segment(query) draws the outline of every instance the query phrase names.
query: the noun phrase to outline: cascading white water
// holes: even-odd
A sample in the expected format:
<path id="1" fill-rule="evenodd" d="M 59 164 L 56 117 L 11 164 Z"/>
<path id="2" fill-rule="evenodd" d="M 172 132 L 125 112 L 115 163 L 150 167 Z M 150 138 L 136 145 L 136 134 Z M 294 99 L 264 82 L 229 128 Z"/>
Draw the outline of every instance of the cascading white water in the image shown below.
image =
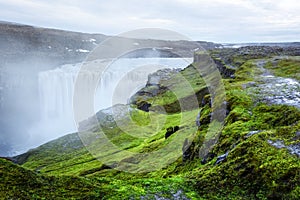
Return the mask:
<path id="1" fill-rule="evenodd" d="M 65 65 L 53 70 L 40 72 L 38 78 L 40 101 L 41 120 L 31 129 L 31 139 L 33 144 L 38 144 L 58 137 L 71 132 L 76 132 L 77 129 L 74 121 L 73 102 L 74 87 L 77 75 L 81 67 L 81 63 Z M 102 74 L 100 82 L 95 92 L 94 105 L 95 114 L 99 110 L 107 108 L 115 104 L 120 103 L 126 104 L 130 96 L 139 89 L 144 86 L 148 78 L 148 74 L 156 71 L 162 68 L 182 68 L 187 66 L 191 61 L 191 59 L 173 58 L 121 58 L 110 64 Z M 97 72 L 90 71 L 88 72 L 84 72 L 84 83 L 80 86 L 87 89 L 92 88 L 93 81 L 99 78 Z M 96 61 L 92 61 L 95 65 L 98 62 L 104 63 L 103 59 Z"/>
<path id="2" fill-rule="evenodd" d="M 39 92 L 40 103 L 41 119 L 41 123 L 48 128 L 48 124 L 51 126 L 56 128 L 58 132 L 67 132 L 76 131 L 74 123 L 72 119 L 73 113 L 73 105 L 72 103 L 74 87 L 74 83 L 76 79 L 77 74 L 80 68 L 80 64 L 75 64 L 73 65 L 65 65 L 59 68 L 52 70 L 48 71 L 40 72 L 38 76 Z"/>

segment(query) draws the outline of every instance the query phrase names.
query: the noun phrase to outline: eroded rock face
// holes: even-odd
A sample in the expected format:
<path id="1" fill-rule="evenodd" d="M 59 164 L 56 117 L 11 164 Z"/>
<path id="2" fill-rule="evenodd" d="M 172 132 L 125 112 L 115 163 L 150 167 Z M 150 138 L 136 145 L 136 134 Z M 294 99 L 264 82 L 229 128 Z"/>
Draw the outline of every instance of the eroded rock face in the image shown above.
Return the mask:
<path id="1" fill-rule="evenodd" d="M 220 74 L 221 74 L 223 78 L 234 78 L 235 69 L 231 66 L 230 65 L 226 65 L 225 63 L 220 60 L 216 59 L 214 59 L 214 63 L 215 61 L 216 66 L 220 72 Z"/>
<path id="2" fill-rule="evenodd" d="M 205 155 L 201 161 L 201 164 L 205 164 L 213 159 L 216 155 L 213 153 L 207 153 L 209 154 Z"/>
<path id="3" fill-rule="evenodd" d="M 143 89 L 139 90 L 136 94 L 131 97 L 130 102 L 130 103 L 135 104 L 137 105 L 138 109 L 148 112 L 151 105 L 148 101 L 159 94 L 164 92 L 169 89 L 168 88 L 164 86 L 161 85 L 161 81 L 169 80 L 171 76 L 180 72 L 182 70 L 180 69 L 167 69 L 169 68 L 165 69 L 159 70 L 149 75 L 148 76 L 148 80 L 146 85 Z"/>
<path id="4" fill-rule="evenodd" d="M 182 158 L 183 162 L 186 162 L 193 159 L 195 155 L 194 150 L 193 151 L 195 144 L 193 141 L 189 141 L 187 137 L 185 140 L 182 148 L 183 156 Z"/>

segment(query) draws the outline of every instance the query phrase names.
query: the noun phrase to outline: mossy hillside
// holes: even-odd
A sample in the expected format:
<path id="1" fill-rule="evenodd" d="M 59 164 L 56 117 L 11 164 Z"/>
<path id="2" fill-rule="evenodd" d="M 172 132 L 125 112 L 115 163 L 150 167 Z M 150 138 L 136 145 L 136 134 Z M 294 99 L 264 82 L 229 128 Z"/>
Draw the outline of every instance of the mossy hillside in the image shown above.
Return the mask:
<path id="1" fill-rule="evenodd" d="M 225 142 L 227 140 L 223 140 L 223 137 L 227 137 L 235 141 L 242 136 L 240 135 L 251 131 L 275 129 L 279 127 L 285 127 L 290 126 L 296 123 L 300 120 L 299 109 L 290 106 L 284 105 L 268 105 L 260 103 L 257 103 L 253 96 L 249 94 L 248 90 L 252 92 L 252 88 L 244 89 L 244 85 L 250 82 L 254 81 L 254 78 L 261 74 L 261 70 L 256 65 L 257 60 L 249 60 L 238 69 L 236 73 L 236 78 L 233 80 L 229 80 L 225 82 L 226 92 L 226 97 L 228 102 L 228 106 L 229 114 L 226 119 L 222 136 L 221 134 L 220 142 L 217 146 Z M 233 145 L 234 141 L 229 143 Z"/>
<path id="2" fill-rule="evenodd" d="M 136 198 L 144 197 L 152 200 L 156 194 L 162 197 L 170 198 L 180 190 L 184 191 L 184 195 L 190 198 L 200 199 L 199 197 L 185 182 L 184 177 L 178 173 L 186 168 L 182 164 L 180 155 L 177 161 L 166 168 L 156 172 L 140 174 L 132 174 L 111 169 L 103 164 L 99 161 L 94 159 L 88 160 L 92 157 L 86 152 L 87 150 L 83 147 L 73 154 L 71 150 L 65 149 L 55 156 L 55 151 L 56 147 L 55 143 L 48 143 L 32 151 L 23 166 L 38 171 L 42 174 L 53 175 L 59 177 L 62 175 L 72 175 L 89 177 L 89 180 L 101 183 L 100 190 L 105 199 Z M 162 129 L 162 131 L 152 137 L 147 138 L 143 143 L 134 147 L 127 149 L 133 152 L 146 153 L 162 148 L 175 136 L 173 135 L 167 140 L 164 139 L 165 129 Z M 194 127 L 194 117 L 198 113 L 195 111 L 188 111 L 186 121 L 182 122 L 180 130 L 173 134 L 185 134 L 185 132 L 191 132 L 191 127 Z M 169 115 L 168 114 L 164 128 L 172 126 L 178 125 L 182 119 L 182 113 Z M 133 114 L 134 121 L 139 124 L 142 118 L 150 114 L 137 109 Z M 115 145 L 122 143 L 116 138 L 124 138 L 124 136 L 113 133 L 112 141 L 116 141 Z M 47 161 L 52 157 L 59 157 L 55 162 L 51 163 Z M 64 138 L 60 138 L 58 144 L 64 144 Z M 157 118 L 163 117 L 160 113 Z M 197 130 L 194 128 L 194 132 Z"/>
<path id="3" fill-rule="evenodd" d="M 179 130 L 174 135 L 182 135 L 185 137 L 196 131 L 195 120 L 198 110 L 189 111 L 181 113 L 168 115 L 150 112 L 145 112 L 140 110 L 134 109 L 132 113 L 132 123 L 127 124 L 125 129 L 121 129 L 115 122 L 105 123 L 106 125 L 110 124 L 108 129 L 102 128 L 102 130 L 113 144 L 124 150 L 132 152 L 141 153 L 151 152 L 157 149 L 163 148 L 172 140 L 173 136 L 170 137 L 170 140 L 165 140 L 166 129 L 169 127 L 179 126 Z M 86 171 L 99 168 L 101 169 L 102 165 L 95 157 L 90 154 L 81 142 L 80 137 L 76 134 L 72 134 L 59 139 L 54 142 L 50 142 L 37 148 L 32 150 L 25 154 L 17 157 L 17 159 L 25 162 L 22 166 L 42 173 L 55 174 L 67 174 L 77 175 Z M 145 119 L 153 120 L 146 123 Z M 74 146 L 71 145 L 70 141 L 73 141 Z M 183 143 L 184 137 L 180 143 Z M 94 134 L 98 134 L 96 130 Z M 161 122 L 165 122 L 162 125 Z"/>
<path id="4" fill-rule="evenodd" d="M 86 178 L 81 177 L 65 176 L 61 176 L 57 177 L 41 175 L 14 164 L 6 160 L 0 159 L 0 197 L 4 199 L 95 199 L 103 197 L 100 191 L 100 182 L 94 182 Z"/>
<path id="5" fill-rule="evenodd" d="M 53 174 L 73 175 L 78 174 L 82 171 L 86 169 L 86 165 L 93 166 L 99 166 L 99 161 L 94 158 L 84 147 L 80 139 L 76 133 L 74 133 L 45 144 L 36 149 L 32 149 L 27 154 L 21 155 L 16 158 L 20 164 L 20 162 L 24 162 L 23 167 L 33 170 L 37 172 Z"/>
<path id="6" fill-rule="evenodd" d="M 183 192 L 180 199 L 202 199 L 186 182 L 185 178 L 179 176 L 177 177 L 173 176 L 168 178 L 154 177 L 149 178 L 145 176 L 134 176 L 126 174 L 120 173 L 114 176 L 113 178 L 107 177 L 107 173 L 104 173 L 101 175 L 105 177 L 93 177 L 94 180 L 104 183 L 102 187 L 103 191 L 108 191 L 104 197 L 104 199 L 150 199 L 154 199 L 158 197 L 163 198 L 170 199 L 174 199 L 174 194 L 175 194 L 181 191 Z"/>
<path id="7" fill-rule="evenodd" d="M 295 156 L 291 156 L 288 151 L 283 149 L 279 150 L 269 145 L 267 141 L 271 132 L 261 132 L 261 133 L 239 143 L 230 151 L 227 161 L 218 166 L 209 166 L 193 171 L 191 176 L 189 177 L 197 182 L 196 186 L 201 196 L 208 198 L 220 199 L 225 196 L 233 198 L 246 199 L 279 199 L 283 198 L 290 199 L 297 199 L 299 192 L 299 167 L 300 169 L 299 159 Z"/>
<path id="8" fill-rule="evenodd" d="M 146 173 L 140 173 L 132 174 L 111 169 L 98 161 L 98 165 L 88 161 L 83 165 L 77 162 L 77 158 L 81 159 L 91 158 L 91 155 L 80 154 L 79 151 L 88 152 L 83 148 L 78 150 L 78 155 L 74 155 L 74 159 L 70 159 L 71 151 L 60 153 L 58 157 L 67 158 L 58 162 L 63 167 L 48 171 L 41 169 L 41 173 L 52 174 L 59 178 L 63 173 L 73 174 L 87 178 L 101 185 L 100 190 L 106 199 L 126 199 L 133 198 L 138 199 L 142 197 L 153 199 L 155 195 L 172 199 L 174 194 L 180 190 L 184 191 L 184 195 L 192 199 L 276 199 L 296 199 L 299 195 L 299 173 L 300 169 L 298 156 L 292 154 L 285 148 L 278 149 L 269 144 L 268 141 L 283 141 L 285 145 L 298 144 L 300 139 L 295 135 L 299 129 L 299 109 L 284 105 L 269 105 L 258 103 L 248 92 L 251 88 L 245 89 L 244 85 L 254 81 L 256 76 L 262 72 L 255 64 L 257 60 L 248 60 L 237 70 L 235 79 L 225 79 L 226 97 L 228 113 L 224 126 L 217 145 L 213 148 L 212 153 L 219 155 L 229 152 L 228 157 L 221 163 L 215 166 L 216 155 L 205 164 L 201 164 L 201 160 L 197 156 L 208 129 L 210 111 L 209 100 L 201 109 L 201 125 L 198 130 L 195 126 L 195 120 L 199 110 L 186 111 L 186 120 L 182 122 L 181 130 L 166 140 L 164 138 L 165 128 L 178 125 L 181 118 L 182 113 L 167 114 L 165 126 L 156 134 L 144 139 L 135 139 L 125 133 L 120 132 L 118 128 L 107 129 L 106 135 L 111 134 L 111 140 L 122 148 L 132 152 L 149 152 L 157 150 L 168 144 L 178 134 L 195 134 L 194 159 L 184 163 L 180 157 L 174 162 L 157 171 Z M 135 133 L 141 132 L 145 138 L 145 126 L 149 125 L 150 119 L 154 121 L 161 121 L 165 114 L 153 112 L 136 111 L 131 114 L 135 122 L 143 127 Z M 43 165 L 43 159 L 50 163 L 49 157 L 53 155 L 40 152 L 41 156 L 34 158 L 32 154 L 24 165 L 34 170 Z M 247 136 L 251 131 L 257 131 L 255 135 Z M 127 130 L 134 131 L 133 126 Z M 182 146 L 176 147 L 181 150 Z M 38 164 L 38 159 L 42 160 Z"/>
<path id="9" fill-rule="evenodd" d="M 248 95 L 246 90 L 242 90 L 245 81 L 253 81 L 252 74 L 259 73 L 259 69 L 252 69 L 257 66 L 248 61 L 247 68 L 242 67 L 237 72 L 237 79 L 230 81 L 230 85 L 226 81 L 228 108 L 230 111 L 218 143 L 213 150 L 215 154 L 220 155 L 229 152 L 229 155 L 224 163 L 214 166 L 208 163 L 205 167 L 193 170 L 193 175 L 189 176 L 193 181 L 197 180 L 196 189 L 198 189 L 200 196 L 210 199 L 221 199 L 225 196 L 230 199 L 297 199 L 299 195 L 300 173 L 300 166 L 299 159 L 296 155 L 291 155 L 287 149 L 278 149 L 270 145 L 267 141 L 284 141 L 285 145 L 295 144 L 300 142 L 296 135 L 299 130 L 300 116 L 300 110 L 294 107 L 283 105 L 254 104 L 255 100 Z M 247 136 L 252 131 L 258 132 L 252 136 Z M 243 79 L 239 76 L 248 74 Z M 250 62 L 255 63 L 255 60 Z"/>
<path id="10" fill-rule="evenodd" d="M 276 57 L 273 61 L 269 61 L 266 65 L 265 68 L 269 69 L 277 76 L 288 78 L 293 78 L 299 81 L 300 81 L 300 57 L 294 56 L 289 56 L 291 57 L 280 59 L 276 59 Z"/>
<path id="11" fill-rule="evenodd" d="M 225 127 L 220 139 L 220 143 L 214 148 L 214 152 L 219 155 L 224 153 L 230 150 L 229 156 L 225 162 L 219 165 L 214 166 L 215 158 L 205 165 L 201 165 L 197 158 L 193 161 L 186 163 L 182 163 L 181 159 L 159 171 L 139 175 L 135 174 L 130 174 L 107 169 L 87 176 L 94 177 L 106 177 L 108 182 L 107 188 L 116 188 L 118 198 L 123 197 L 127 197 L 133 194 L 137 198 L 146 194 L 163 194 L 171 199 L 169 187 L 176 186 L 172 191 L 180 189 L 187 191 L 187 196 L 191 198 L 200 199 L 223 199 L 224 197 L 234 199 L 251 199 L 278 198 L 297 199 L 299 180 L 299 170 L 300 168 L 297 156 L 292 155 L 285 149 L 278 149 L 268 144 L 267 140 L 283 140 L 288 145 L 296 142 L 295 137 L 297 131 L 300 123 L 295 123 L 287 119 L 278 123 L 274 123 L 271 130 L 268 126 L 269 115 L 262 115 L 260 118 L 252 117 L 246 120 L 238 120 Z M 273 114 L 288 109 L 295 114 L 295 121 L 299 120 L 299 111 L 292 107 L 276 105 L 277 106 L 270 106 L 262 104 L 258 107 L 254 107 L 256 115 L 262 112 Z M 262 130 L 264 127 L 268 129 L 250 137 L 247 136 L 250 130 Z M 277 120 L 281 116 L 277 114 Z M 198 132 L 203 134 L 203 130 Z M 136 181 L 127 181 L 132 179 Z M 130 184 L 134 182 L 134 186 Z"/>

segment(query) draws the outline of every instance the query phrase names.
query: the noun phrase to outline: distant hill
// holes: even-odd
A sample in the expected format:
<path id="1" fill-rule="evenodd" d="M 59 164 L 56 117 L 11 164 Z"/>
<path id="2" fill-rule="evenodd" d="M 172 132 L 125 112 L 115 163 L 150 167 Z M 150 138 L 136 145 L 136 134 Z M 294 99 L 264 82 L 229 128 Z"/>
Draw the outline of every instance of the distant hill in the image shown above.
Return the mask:
<path id="1" fill-rule="evenodd" d="M 44 28 L 12 23 L 6 22 L 0 22 L 0 60 L 4 63 L 17 63 L 29 58 L 35 61 L 43 61 L 46 63 L 50 62 L 53 65 L 78 62 L 82 61 L 87 55 L 91 51 L 100 43 L 110 37 L 102 34 L 91 34 Z M 193 52 L 196 47 L 194 42 L 182 41 L 169 41 L 153 40 L 131 39 L 124 39 L 137 43 L 148 43 L 154 45 L 166 47 L 162 52 L 168 52 L 173 48 L 181 49 L 187 57 L 192 55 Z M 212 49 L 220 46 L 219 44 L 215 44 L 211 42 L 198 42 L 203 48 Z M 168 57 L 168 54 L 164 55 Z"/>
<path id="2" fill-rule="evenodd" d="M 39 61 L 54 61 L 50 64 L 57 64 L 82 61 L 87 54 L 83 50 L 91 51 L 98 44 L 108 37 L 102 34 L 87 34 L 83 33 L 51 29 L 36 27 L 25 25 L 15 24 L 0 22 L 0 59 L 9 63 L 13 60 L 16 63 L 29 58 Z"/>

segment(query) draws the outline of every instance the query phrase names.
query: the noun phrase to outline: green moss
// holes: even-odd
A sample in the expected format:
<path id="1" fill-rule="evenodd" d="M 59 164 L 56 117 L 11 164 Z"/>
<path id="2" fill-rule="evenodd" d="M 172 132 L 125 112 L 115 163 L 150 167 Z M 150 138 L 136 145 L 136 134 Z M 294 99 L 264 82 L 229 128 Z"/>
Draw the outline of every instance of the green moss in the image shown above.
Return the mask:
<path id="1" fill-rule="evenodd" d="M 224 127 L 220 130 L 221 122 L 216 121 L 210 122 L 211 114 L 214 110 L 210 106 L 210 96 L 203 80 L 193 65 L 185 69 L 169 80 L 161 82 L 161 89 L 156 96 L 148 95 L 158 88 L 153 86 L 144 88 L 142 92 L 134 97 L 135 103 L 144 101 L 152 104 L 149 112 L 137 110 L 133 104 L 130 114 L 131 120 L 121 120 L 117 123 L 109 120 L 111 116 L 103 115 L 101 119 L 102 130 L 94 130 L 93 134 L 98 135 L 103 132 L 111 142 L 121 150 L 125 150 L 133 154 L 128 155 L 108 148 L 99 141 L 93 141 L 90 145 L 100 146 L 111 163 L 130 163 L 142 168 L 146 165 L 159 166 L 167 160 L 173 160 L 168 165 L 162 166 L 160 170 L 133 174 L 112 169 L 107 164 L 100 161 L 85 148 L 76 134 L 70 135 L 44 145 L 32 151 L 20 158 L 23 167 L 8 165 L 11 169 L 16 170 L 15 175 L 10 177 L 20 176 L 24 173 L 25 177 L 9 183 L 6 187 L 3 183 L 1 192 L 8 188 L 18 194 L 14 197 L 12 192 L 7 196 L 16 199 L 23 189 L 28 198 L 41 198 L 53 184 L 53 197 L 66 198 L 139 199 L 152 199 L 156 196 L 172 199 L 174 194 L 181 190 L 183 196 L 192 199 L 297 199 L 300 192 L 300 167 L 299 158 L 291 153 L 285 148 L 277 149 L 267 142 L 281 140 L 285 145 L 298 144 L 300 139 L 296 134 L 300 129 L 300 110 L 294 107 L 283 105 L 269 105 L 258 103 L 249 95 L 249 91 L 242 86 L 255 80 L 255 77 L 261 74 L 261 70 L 256 65 L 257 60 L 249 60 L 250 57 L 261 57 L 261 55 L 247 55 L 243 56 L 239 54 L 230 57 L 229 61 L 238 65 L 234 79 L 223 80 L 225 85 L 228 114 L 225 120 Z M 212 140 L 221 132 L 218 142 L 210 152 L 216 155 L 204 165 L 198 157 L 199 151 L 205 140 Z M 274 65 L 269 63 L 267 67 L 271 70 L 278 71 L 281 76 L 288 77 L 298 70 L 298 64 L 293 61 L 287 60 Z M 183 162 L 181 157 L 183 142 L 186 138 L 193 142 L 191 150 L 195 157 L 188 162 Z M 145 154 L 158 151 L 170 145 L 171 154 L 156 154 L 155 159 L 143 161 Z M 179 126 L 179 130 L 167 139 L 164 138 L 167 127 Z M 217 157 L 227 152 L 230 152 L 225 161 L 215 166 Z M 183 102 L 187 105 L 194 103 L 193 94 L 196 94 L 197 106 L 192 106 L 182 109 L 179 102 Z M 195 121 L 199 111 L 201 127 L 197 128 Z M 31 190 L 27 187 L 28 179 L 32 181 Z M 206 78 L 213 81 L 214 74 L 210 74 Z M 252 135 L 248 135 L 250 131 L 257 131 Z M 222 98 L 214 100 L 220 103 Z M 40 171 L 39 175 L 32 171 Z M 162 112 L 162 107 L 168 112 Z M 175 139 L 179 142 L 172 143 Z M 288 71 L 291 65 L 292 71 Z M 22 184 L 26 186 L 18 188 Z"/>
<path id="2" fill-rule="evenodd" d="M 62 176 L 58 177 L 46 176 L 40 175 L 13 164 L 7 161 L 0 159 L 0 190 L 1 198 L 10 199 L 64 199 L 93 199 L 100 198 L 104 195 L 100 193 L 100 189 L 99 184 L 90 180 L 86 178 L 75 177 L 69 176 Z"/>
<path id="3" fill-rule="evenodd" d="M 290 57 L 287 59 L 281 59 L 274 62 L 270 62 L 270 60 L 265 67 L 268 69 L 269 69 L 277 76 L 289 78 L 293 78 L 298 80 L 299 82 L 300 80 L 300 61 L 299 57 Z"/>
<path id="4" fill-rule="evenodd" d="M 190 176 L 190 178 L 198 179 L 197 180 L 196 188 L 200 190 L 200 194 L 208 198 L 212 198 L 216 195 L 238 197 L 245 199 L 283 198 L 284 197 L 290 198 L 295 195 L 289 193 L 292 191 L 297 190 L 296 186 L 300 184 L 299 173 L 300 164 L 297 157 L 290 156 L 287 150 L 279 150 L 269 145 L 266 140 L 268 137 L 268 133 L 261 133 L 241 142 L 230 152 L 226 162 L 221 165 L 213 166 L 209 166 L 210 169 L 206 168 L 201 169 Z M 203 176 L 198 176 L 197 173 L 203 173 Z"/>
<path id="5" fill-rule="evenodd" d="M 262 105 L 259 105 L 253 109 L 253 120 L 257 123 L 258 129 L 270 129 L 275 127 L 284 126 L 288 126 L 293 124 L 299 121 L 300 119 L 300 113 L 299 109 L 296 108 L 291 106 L 283 105 L 273 105 L 269 106 L 264 104 L 260 104 Z"/>
<path id="6" fill-rule="evenodd" d="M 260 69 L 256 67 L 256 66 L 253 62 L 253 60 L 251 60 L 246 62 L 239 68 L 238 69 L 235 74 L 236 78 L 234 78 L 238 81 L 253 81 L 255 77 L 256 77 L 262 73 Z"/>

